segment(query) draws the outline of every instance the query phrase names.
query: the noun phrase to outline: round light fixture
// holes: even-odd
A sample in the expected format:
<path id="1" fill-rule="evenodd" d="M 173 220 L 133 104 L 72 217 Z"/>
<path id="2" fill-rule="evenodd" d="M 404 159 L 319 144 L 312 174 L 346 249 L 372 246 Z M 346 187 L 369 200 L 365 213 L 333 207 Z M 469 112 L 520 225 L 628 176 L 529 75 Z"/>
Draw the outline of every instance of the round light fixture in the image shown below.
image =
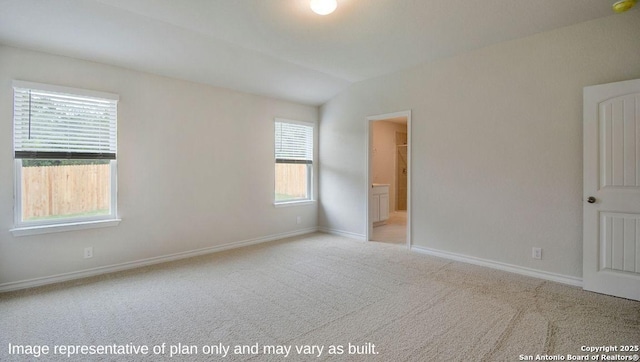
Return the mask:
<path id="1" fill-rule="evenodd" d="M 335 0 L 311 0 L 310 2 L 310 6 L 312 10 L 316 13 L 320 15 L 326 15 L 332 13 L 337 7 L 337 1 Z"/>
<path id="2" fill-rule="evenodd" d="M 622 0 L 615 2 L 612 7 L 615 12 L 618 13 L 622 13 L 627 11 L 633 7 L 636 3 L 636 0 Z"/>

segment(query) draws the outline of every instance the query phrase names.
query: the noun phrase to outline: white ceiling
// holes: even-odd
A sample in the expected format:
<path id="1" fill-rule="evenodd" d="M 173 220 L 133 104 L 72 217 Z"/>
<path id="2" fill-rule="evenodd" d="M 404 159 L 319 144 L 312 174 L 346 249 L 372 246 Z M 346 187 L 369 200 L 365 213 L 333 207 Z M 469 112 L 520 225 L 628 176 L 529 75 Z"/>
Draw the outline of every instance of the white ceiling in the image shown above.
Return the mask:
<path id="1" fill-rule="evenodd" d="M 0 0 L 0 43 L 106 63 L 227 88 L 315 105 L 324 103 L 352 83 L 389 73 L 421 63 L 447 57 L 481 47 L 613 14 L 609 0 L 338 0 L 338 9 L 332 14 L 323 17 L 312 13 L 306 0 Z"/>

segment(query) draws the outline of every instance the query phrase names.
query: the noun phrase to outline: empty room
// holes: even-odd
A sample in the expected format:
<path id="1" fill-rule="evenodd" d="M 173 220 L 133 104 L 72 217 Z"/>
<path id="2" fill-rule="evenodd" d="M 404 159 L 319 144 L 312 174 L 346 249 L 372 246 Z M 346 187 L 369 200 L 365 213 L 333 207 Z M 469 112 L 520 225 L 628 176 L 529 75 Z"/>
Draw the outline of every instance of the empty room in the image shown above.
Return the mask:
<path id="1" fill-rule="evenodd" d="M 638 361 L 640 354 L 640 4 L 635 0 L 448 0 L 0 0 L 0 361 L 272 360 L 453 361 Z"/>

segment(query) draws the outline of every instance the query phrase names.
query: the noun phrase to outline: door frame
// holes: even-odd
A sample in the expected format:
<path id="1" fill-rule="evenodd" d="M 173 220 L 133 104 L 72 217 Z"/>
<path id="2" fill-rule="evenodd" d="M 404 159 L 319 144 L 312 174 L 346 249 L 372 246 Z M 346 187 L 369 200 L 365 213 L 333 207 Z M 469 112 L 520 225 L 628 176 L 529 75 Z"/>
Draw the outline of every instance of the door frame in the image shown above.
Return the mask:
<path id="1" fill-rule="evenodd" d="M 407 214 L 406 237 L 406 246 L 410 249 L 412 244 L 411 231 L 411 184 L 412 165 L 411 150 L 411 136 L 412 132 L 411 121 L 411 109 L 408 110 L 376 115 L 366 117 L 367 126 L 366 149 L 367 160 L 366 161 L 366 173 L 364 189 L 365 189 L 365 213 L 366 227 L 365 240 L 370 241 L 373 234 L 373 225 L 370 214 L 370 201 L 372 193 L 371 185 L 373 180 L 372 168 L 373 122 L 386 120 L 394 118 L 403 117 L 407 118 L 407 166 L 408 170 L 407 177 Z"/>

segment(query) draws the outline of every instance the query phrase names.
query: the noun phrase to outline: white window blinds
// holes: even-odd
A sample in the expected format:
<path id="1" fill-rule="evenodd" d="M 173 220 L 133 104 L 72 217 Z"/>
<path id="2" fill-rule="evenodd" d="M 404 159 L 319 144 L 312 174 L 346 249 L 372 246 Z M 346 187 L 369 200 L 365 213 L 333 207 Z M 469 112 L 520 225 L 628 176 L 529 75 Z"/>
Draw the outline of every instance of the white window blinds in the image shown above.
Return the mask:
<path id="1" fill-rule="evenodd" d="M 279 121 L 275 121 L 275 155 L 276 163 L 293 163 L 312 164 L 313 160 L 313 124 L 294 123 Z"/>
<path id="2" fill-rule="evenodd" d="M 16 81 L 14 85 L 14 158 L 47 159 L 115 159 L 117 148 L 117 95 L 87 91 Z"/>

